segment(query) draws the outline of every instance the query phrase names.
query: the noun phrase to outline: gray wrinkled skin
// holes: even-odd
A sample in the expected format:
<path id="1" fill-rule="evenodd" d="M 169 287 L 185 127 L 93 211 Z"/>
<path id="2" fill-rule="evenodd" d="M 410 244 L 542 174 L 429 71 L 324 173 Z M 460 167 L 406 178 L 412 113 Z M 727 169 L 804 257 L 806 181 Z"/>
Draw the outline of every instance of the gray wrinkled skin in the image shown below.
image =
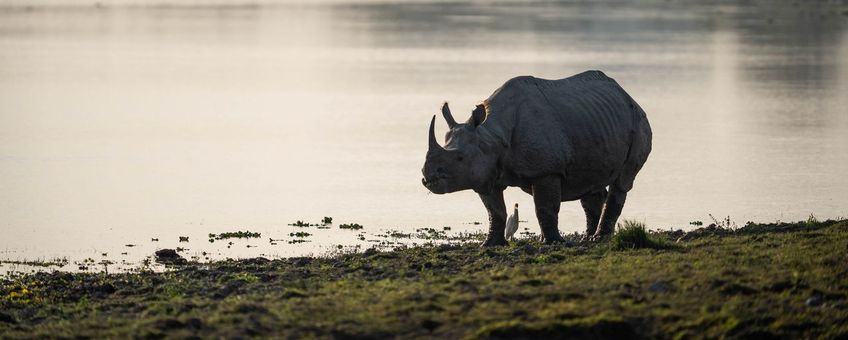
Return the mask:
<path id="1" fill-rule="evenodd" d="M 466 123 L 456 123 L 446 102 L 441 110 L 450 130 L 446 133 L 444 147 L 440 146 L 434 134 L 435 115 L 430 123 L 429 146 L 423 170 L 422 184 L 431 192 L 441 194 L 470 189 L 478 193 L 489 214 L 489 232 L 483 246 L 505 245 L 504 230 L 507 214 L 502 193 L 506 187 L 513 186 L 533 195 L 536 213 L 546 243 L 562 242 L 557 225 L 561 202 L 579 199 L 586 214 L 588 238 L 597 239 L 611 234 L 636 176 L 651 152 L 652 132 L 644 111 L 615 81 L 599 71 L 588 71 L 565 79 L 548 80 L 525 76 L 512 78 L 474 110 Z"/>

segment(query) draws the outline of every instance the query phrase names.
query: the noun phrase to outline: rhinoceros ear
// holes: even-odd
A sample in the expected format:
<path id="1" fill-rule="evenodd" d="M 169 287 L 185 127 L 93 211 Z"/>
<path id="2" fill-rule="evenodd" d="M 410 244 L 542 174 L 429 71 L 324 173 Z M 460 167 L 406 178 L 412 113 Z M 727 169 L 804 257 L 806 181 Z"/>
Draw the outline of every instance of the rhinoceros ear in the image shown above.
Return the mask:
<path id="1" fill-rule="evenodd" d="M 452 115 L 449 107 L 447 102 L 444 102 L 444 103 L 441 109 L 444 118 L 448 124 L 449 128 L 454 128 L 457 124 Z"/>
<path id="2" fill-rule="evenodd" d="M 484 121 L 485 121 L 487 115 L 486 111 L 485 106 L 484 104 L 478 104 L 472 113 L 472 115 L 468 122 L 470 124 L 475 127 L 479 125 Z"/>

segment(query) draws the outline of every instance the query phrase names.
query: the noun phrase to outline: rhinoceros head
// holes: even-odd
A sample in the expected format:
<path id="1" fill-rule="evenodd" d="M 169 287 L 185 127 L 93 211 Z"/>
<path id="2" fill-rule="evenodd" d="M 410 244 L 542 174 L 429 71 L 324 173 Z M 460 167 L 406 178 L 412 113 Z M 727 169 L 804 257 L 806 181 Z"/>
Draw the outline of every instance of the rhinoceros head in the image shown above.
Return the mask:
<path id="1" fill-rule="evenodd" d="M 429 133 L 429 146 L 424 166 L 422 170 L 423 175 L 422 184 L 433 193 L 441 194 L 470 189 L 474 189 L 479 192 L 484 191 L 494 172 L 497 159 L 497 154 L 487 150 L 484 143 L 479 134 L 478 127 L 485 118 L 485 110 L 483 105 L 478 106 L 467 123 L 457 123 L 452 116 L 447 103 L 442 106 L 442 113 L 450 129 L 446 134 L 444 148 L 437 142 L 434 129 L 435 119 L 435 114 L 430 122 Z"/>

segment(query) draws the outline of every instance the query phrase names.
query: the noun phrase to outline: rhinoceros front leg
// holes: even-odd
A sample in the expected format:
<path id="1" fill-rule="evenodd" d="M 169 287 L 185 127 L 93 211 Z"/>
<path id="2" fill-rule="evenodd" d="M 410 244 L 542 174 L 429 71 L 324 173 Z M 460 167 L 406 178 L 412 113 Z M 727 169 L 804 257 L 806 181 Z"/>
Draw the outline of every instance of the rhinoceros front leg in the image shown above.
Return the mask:
<path id="1" fill-rule="evenodd" d="M 616 223 L 622 211 L 626 199 L 627 193 L 612 186 L 610 186 L 610 190 L 607 196 L 601 216 L 601 219 L 597 230 L 593 237 L 594 240 L 598 240 L 610 235 L 614 232 Z"/>
<path id="2" fill-rule="evenodd" d="M 481 246 L 485 247 L 494 246 L 502 246 L 508 244 L 505 238 L 504 232 L 507 215 L 502 190 L 487 194 L 479 194 L 482 201 L 488 212 L 489 218 L 489 229 L 487 237 Z"/>
<path id="3" fill-rule="evenodd" d="M 533 183 L 532 189 L 537 218 L 539 222 L 545 243 L 549 244 L 563 242 L 565 241 L 558 232 L 558 214 L 560 209 L 561 201 L 562 179 L 558 176 L 547 176 Z"/>

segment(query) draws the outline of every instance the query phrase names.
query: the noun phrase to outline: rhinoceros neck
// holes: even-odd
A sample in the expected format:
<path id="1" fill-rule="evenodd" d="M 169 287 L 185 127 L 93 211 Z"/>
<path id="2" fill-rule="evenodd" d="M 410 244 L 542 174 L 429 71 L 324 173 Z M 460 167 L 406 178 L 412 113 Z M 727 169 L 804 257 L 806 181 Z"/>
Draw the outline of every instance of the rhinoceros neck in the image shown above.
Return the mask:
<path id="1" fill-rule="evenodd" d="M 478 136 L 484 147 L 488 150 L 495 150 L 499 151 L 505 148 L 503 141 L 504 140 L 499 131 L 491 129 L 480 124 L 476 129 Z"/>

